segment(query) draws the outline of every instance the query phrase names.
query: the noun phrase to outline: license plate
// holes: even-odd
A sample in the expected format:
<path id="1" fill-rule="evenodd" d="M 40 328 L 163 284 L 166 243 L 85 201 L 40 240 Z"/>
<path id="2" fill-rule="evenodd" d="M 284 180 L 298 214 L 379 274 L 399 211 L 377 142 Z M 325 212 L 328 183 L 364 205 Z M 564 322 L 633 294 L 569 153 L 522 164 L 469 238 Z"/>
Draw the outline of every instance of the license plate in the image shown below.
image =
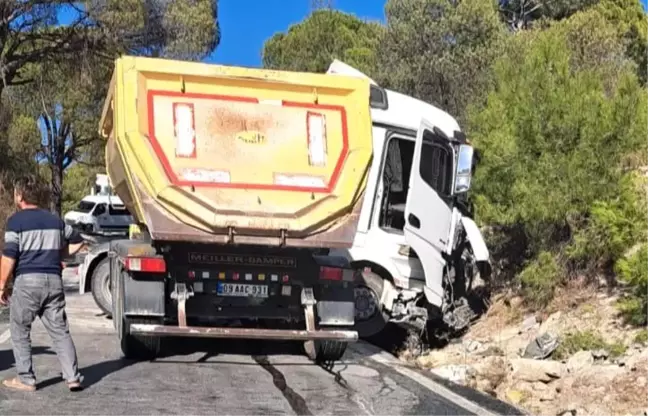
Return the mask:
<path id="1" fill-rule="evenodd" d="M 268 298 L 268 286 L 264 285 L 239 284 L 231 283 L 218 283 L 217 290 L 217 294 L 222 296 L 243 297 L 253 297 Z"/>

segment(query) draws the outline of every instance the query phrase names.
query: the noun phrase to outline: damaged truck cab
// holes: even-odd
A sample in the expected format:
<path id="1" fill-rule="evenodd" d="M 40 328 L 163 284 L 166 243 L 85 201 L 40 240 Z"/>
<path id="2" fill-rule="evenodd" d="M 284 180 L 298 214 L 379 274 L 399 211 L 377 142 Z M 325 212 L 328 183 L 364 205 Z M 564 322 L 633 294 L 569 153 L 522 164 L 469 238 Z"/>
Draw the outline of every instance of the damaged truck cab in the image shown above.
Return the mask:
<path id="1" fill-rule="evenodd" d="M 329 249 L 352 247 L 372 152 L 369 82 L 360 78 L 242 68 L 127 56 L 117 59 L 99 130 L 106 139 L 106 165 L 113 187 L 136 220 L 128 239 L 111 241 L 103 267 L 109 269 L 110 309 L 125 357 L 148 358 L 157 356 L 164 336 L 302 340 L 308 356 L 317 361 L 340 360 L 347 344 L 359 338 L 354 328 L 353 270 L 345 257 L 326 254 Z"/>
<path id="2" fill-rule="evenodd" d="M 490 272 L 489 253 L 481 233 L 472 218 L 472 210 L 466 201 L 474 166 L 478 156 L 455 119 L 445 112 L 418 99 L 383 88 L 355 69 L 337 60 L 329 66 L 328 74 L 359 77 L 371 82 L 371 107 L 373 150 L 373 161 L 368 177 L 367 190 L 361 210 L 357 232 L 352 249 L 332 249 L 331 254 L 346 257 L 359 272 L 355 281 L 356 327 L 361 337 L 369 337 L 379 333 L 389 321 L 418 332 L 443 328 L 453 331 L 464 329 L 475 315 L 469 300 L 478 282 L 486 282 Z"/>

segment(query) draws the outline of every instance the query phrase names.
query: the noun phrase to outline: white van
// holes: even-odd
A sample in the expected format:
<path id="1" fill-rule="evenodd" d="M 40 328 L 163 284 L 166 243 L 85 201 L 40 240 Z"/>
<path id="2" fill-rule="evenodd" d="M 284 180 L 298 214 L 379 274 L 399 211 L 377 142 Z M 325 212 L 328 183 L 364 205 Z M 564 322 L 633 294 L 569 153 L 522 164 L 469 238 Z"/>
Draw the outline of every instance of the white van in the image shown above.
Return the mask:
<path id="1" fill-rule="evenodd" d="M 129 226 L 133 223 L 134 219 L 119 197 L 112 195 L 104 195 L 90 195 L 83 198 L 74 210 L 67 212 L 64 216 L 64 221 L 68 224 L 78 229 L 84 234 L 97 235 L 112 235 L 128 233 Z"/>

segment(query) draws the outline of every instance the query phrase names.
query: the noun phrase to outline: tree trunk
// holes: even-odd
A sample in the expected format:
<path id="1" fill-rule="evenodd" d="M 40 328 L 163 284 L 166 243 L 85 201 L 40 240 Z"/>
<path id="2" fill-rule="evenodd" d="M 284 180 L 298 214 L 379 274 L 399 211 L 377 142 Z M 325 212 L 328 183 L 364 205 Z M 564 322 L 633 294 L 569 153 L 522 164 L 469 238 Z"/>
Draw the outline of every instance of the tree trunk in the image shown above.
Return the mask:
<path id="1" fill-rule="evenodd" d="M 60 216 L 62 207 L 62 192 L 63 174 L 63 170 L 62 166 L 56 163 L 52 163 L 50 166 L 51 175 L 50 188 L 50 211 Z"/>

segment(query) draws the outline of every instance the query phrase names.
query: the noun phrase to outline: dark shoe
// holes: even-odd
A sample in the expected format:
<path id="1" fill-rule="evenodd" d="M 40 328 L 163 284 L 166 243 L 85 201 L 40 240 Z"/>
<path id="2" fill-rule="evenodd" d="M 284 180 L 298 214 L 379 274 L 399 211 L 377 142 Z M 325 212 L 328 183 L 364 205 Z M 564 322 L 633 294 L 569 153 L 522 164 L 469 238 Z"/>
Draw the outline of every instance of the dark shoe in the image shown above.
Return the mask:
<path id="1" fill-rule="evenodd" d="M 82 384 L 78 381 L 74 381 L 72 382 L 68 382 L 67 385 L 70 391 L 74 392 L 83 390 Z"/>
<path id="2" fill-rule="evenodd" d="M 12 378 L 6 379 L 2 382 L 4 386 L 15 390 L 25 391 L 32 392 L 36 390 L 36 386 L 23 383 L 18 377 L 14 377 Z"/>

